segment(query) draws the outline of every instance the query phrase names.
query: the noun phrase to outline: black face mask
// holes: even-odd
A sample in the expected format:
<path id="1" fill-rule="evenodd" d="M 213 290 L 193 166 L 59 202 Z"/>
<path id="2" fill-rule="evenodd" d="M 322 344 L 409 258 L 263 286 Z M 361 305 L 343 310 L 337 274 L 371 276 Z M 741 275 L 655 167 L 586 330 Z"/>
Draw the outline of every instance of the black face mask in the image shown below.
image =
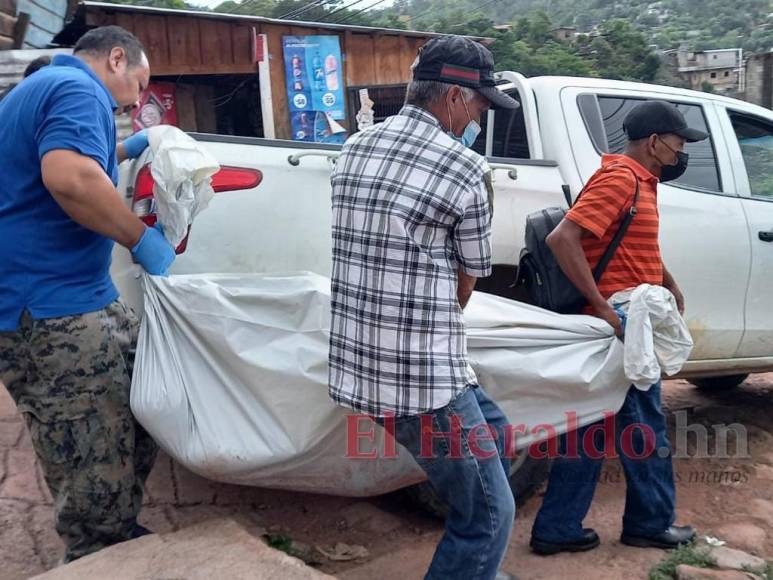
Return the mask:
<path id="1" fill-rule="evenodd" d="M 677 156 L 677 163 L 674 165 L 663 165 L 661 171 L 660 182 L 666 182 L 678 179 L 680 177 L 684 174 L 687 168 L 689 160 L 689 154 L 680 151 L 676 151 L 661 139 L 660 140 L 663 144 Z"/>
<path id="2" fill-rule="evenodd" d="M 685 172 L 687 168 L 689 159 L 689 154 L 682 152 L 676 152 L 677 158 L 677 163 L 674 165 L 667 165 L 662 167 L 661 172 L 660 182 L 665 182 L 675 180 L 682 176 Z"/>

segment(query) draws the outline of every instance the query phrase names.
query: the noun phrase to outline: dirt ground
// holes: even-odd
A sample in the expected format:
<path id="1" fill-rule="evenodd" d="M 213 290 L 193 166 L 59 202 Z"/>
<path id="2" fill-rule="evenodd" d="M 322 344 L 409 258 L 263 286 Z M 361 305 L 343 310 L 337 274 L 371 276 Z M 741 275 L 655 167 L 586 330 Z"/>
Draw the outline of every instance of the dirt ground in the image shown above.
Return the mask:
<path id="1" fill-rule="evenodd" d="M 323 561 L 319 566 L 323 571 L 348 580 L 405 580 L 422 577 L 442 531 L 442 524 L 409 504 L 399 495 L 362 500 L 294 493 L 213 483 L 192 475 L 166 457 L 161 457 L 150 479 L 149 491 L 141 522 L 159 532 L 169 531 L 217 516 L 237 515 L 255 526 L 312 546 L 330 547 L 338 542 L 365 546 L 371 556 L 354 562 Z M 717 536 L 735 546 L 773 559 L 773 374 L 755 375 L 738 389 L 723 393 L 705 393 L 680 380 L 667 382 L 663 392 L 672 428 L 672 444 L 678 436 L 674 431 L 676 412 L 683 412 L 688 424 L 705 426 L 739 424 L 747 430 L 749 458 L 676 458 L 679 522 L 695 525 L 700 533 Z M 0 580 L 25 578 L 54 566 L 61 554 L 61 544 L 53 529 L 52 506 L 22 423 L 4 389 L 0 388 Z M 646 578 L 649 568 L 665 556 L 660 550 L 644 550 L 623 546 L 618 541 L 625 489 L 619 463 L 608 460 L 586 525 L 596 528 L 603 542 L 597 550 L 582 554 L 537 557 L 528 550 L 529 532 L 541 499 L 538 494 L 518 510 L 515 530 L 503 568 L 522 579 L 585 578 L 599 579 Z M 696 453 L 695 436 L 689 435 L 687 450 L 690 455 Z M 734 436 L 728 437 L 731 456 L 736 451 Z M 713 453 L 716 436 L 710 436 L 709 451 Z"/>

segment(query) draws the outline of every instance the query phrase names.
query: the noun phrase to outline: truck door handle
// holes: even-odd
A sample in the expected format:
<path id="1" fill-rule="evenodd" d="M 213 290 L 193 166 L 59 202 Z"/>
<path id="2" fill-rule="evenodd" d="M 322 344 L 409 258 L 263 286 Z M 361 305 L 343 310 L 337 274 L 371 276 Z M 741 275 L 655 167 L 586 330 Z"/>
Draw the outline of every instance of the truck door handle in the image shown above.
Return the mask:
<path id="1" fill-rule="evenodd" d="M 339 152 L 329 151 L 312 150 L 308 151 L 304 151 L 289 155 L 287 160 L 290 165 L 296 167 L 300 165 L 300 160 L 305 157 L 310 157 L 314 156 L 319 157 L 323 157 L 327 159 L 331 166 L 335 164 L 335 162 L 339 156 Z"/>
<path id="2" fill-rule="evenodd" d="M 773 230 L 769 231 L 762 231 L 758 232 L 759 239 L 764 242 L 773 242 Z"/>
<path id="3" fill-rule="evenodd" d="M 518 168 L 514 165 L 499 163 L 489 163 L 488 165 L 492 172 L 498 170 L 506 170 L 508 177 L 512 180 L 518 180 Z"/>

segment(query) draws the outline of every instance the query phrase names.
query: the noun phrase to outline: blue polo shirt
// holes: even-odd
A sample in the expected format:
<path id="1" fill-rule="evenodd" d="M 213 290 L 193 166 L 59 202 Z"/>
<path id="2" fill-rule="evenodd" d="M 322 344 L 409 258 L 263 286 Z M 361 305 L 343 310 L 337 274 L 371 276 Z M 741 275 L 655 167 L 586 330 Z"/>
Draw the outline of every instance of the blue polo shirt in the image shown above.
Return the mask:
<path id="1" fill-rule="evenodd" d="M 32 75 L 17 86 L 0 103 L 0 261 L 0 331 L 14 331 L 25 309 L 36 319 L 61 317 L 100 310 L 118 298 L 118 293 L 109 275 L 113 241 L 79 225 L 66 214 L 45 187 L 41 175 L 41 159 L 51 150 L 70 150 L 95 159 L 116 185 L 118 178 L 114 113 L 117 105 L 104 84 L 82 60 L 73 56 L 57 55 L 51 64 Z"/>

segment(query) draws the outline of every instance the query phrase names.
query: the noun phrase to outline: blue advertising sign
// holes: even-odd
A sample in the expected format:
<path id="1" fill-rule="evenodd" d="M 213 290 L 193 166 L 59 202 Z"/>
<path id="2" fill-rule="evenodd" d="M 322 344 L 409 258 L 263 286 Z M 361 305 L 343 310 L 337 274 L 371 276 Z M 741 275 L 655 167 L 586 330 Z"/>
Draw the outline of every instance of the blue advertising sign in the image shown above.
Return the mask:
<path id="1" fill-rule="evenodd" d="M 335 143 L 340 144 L 344 143 L 348 135 L 345 129 L 339 124 L 334 121 L 328 114 L 318 111 L 298 111 L 290 113 L 291 119 L 292 140 L 325 143 Z"/>
<path id="2" fill-rule="evenodd" d="M 283 45 L 288 99 L 291 113 L 312 111 L 325 113 L 335 120 L 345 119 L 344 87 L 341 68 L 342 60 L 339 37 L 333 36 L 283 36 Z"/>
<path id="3" fill-rule="evenodd" d="M 341 70 L 342 58 L 338 36 L 283 36 L 283 48 L 286 77 L 286 85 L 289 107 L 293 140 L 334 143 L 342 143 L 347 135 L 345 128 L 335 121 L 345 119 L 344 84 Z"/>

